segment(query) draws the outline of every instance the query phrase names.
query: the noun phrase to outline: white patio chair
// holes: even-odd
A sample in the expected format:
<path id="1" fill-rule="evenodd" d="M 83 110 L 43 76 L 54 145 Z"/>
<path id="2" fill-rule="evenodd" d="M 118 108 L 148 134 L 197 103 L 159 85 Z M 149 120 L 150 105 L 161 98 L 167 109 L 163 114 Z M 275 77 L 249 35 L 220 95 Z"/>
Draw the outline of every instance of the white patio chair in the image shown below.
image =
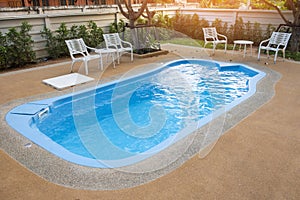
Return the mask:
<path id="1" fill-rule="evenodd" d="M 259 46 L 258 56 L 258 60 L 260 60 L 260 57 L 261 49 L 263 49 L 267 51 L 267 56 L 269 59 L 269 50 L 275 51 L 274 62 L 275 64 L 276 62 L 277 56 L 280 49 L 283 53 L 283 59 L 285 59 L 285 50 L 287 47 L 289 40 L 291 36 L 291 33 L 277 32 L 273 32 L 270 38 L 261 42 Z M 264 43 L 268 43 L 265 45 L 264 47 Z"/>
<path id="2" fill-rule="evenodd" d="M 100 53 L 92 54 L 89 53 L 88 49 L 89 49 L 96 52 L 98 49 L 90 47 L 86 45 L 82 38 L 78 38 L 80 39 L 75 39 L 67 40 L 65 41 L 67 45 L 70 55 L 72 59 L 71 72 L 73 72 L 73 66 L 75 62 L 84 62 L 85 67 L 86 75 L 88 75 L 88 61 L 94 59 L 99 59 L 98 67 L 99 69 L 99 63 L 101 64 L 101 68 L 103 68 L 102 57 Z"/>
<path id="3" fill-rule="evenodd" d="M 129 51 L 131 54 L 131 61 L 133 61 L 133 51 L 132 44 L 126 41 L 120 39 L 119 34 L 117 33 L 111 33 L 107 34 L 103 34 L 104 40 L 105 40 L 106 48 L 109 49 L 115 49 L 117 54 L 118 64 L 120 63 L 120 56 L 124 53 Z"/>
<path id="4" fill-rule="evenodd" d="M 205 45 L 204 43 L 204 48 L 208 43 L 212 43 L 213 45 L 213 54 L 215 51 L 215 47 L 216 49 L 217 44 L 224 43 L 225 45 L 225 52 L 226 54 L 227 46 L 227 37 L 224 35 L 217 33 L 216 28 L 214 27 L 210 27 L 208 28 L 201 28 L 203 29 L 204 37 Z"/>

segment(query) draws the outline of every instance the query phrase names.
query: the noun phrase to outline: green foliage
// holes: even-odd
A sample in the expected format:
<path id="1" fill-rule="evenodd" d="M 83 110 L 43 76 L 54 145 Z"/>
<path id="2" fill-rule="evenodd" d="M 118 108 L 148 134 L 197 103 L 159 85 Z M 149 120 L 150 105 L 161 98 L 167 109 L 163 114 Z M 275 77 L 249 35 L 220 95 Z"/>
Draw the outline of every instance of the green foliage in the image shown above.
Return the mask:
<path id="1" fill-rule="evenodd" d="M 219 33 L 225 35 L 228 39 L 228 43 L 233 43 L 234 40 L 249 40 L 253 41 L 256 46 L 264 39 L 269 38 L 271 33 L 276 29 L 270 25 L 268 26 L 265 34 L 263 36 L 261 25 L 257 22 L 253 24 L 249 22 L 245 23 L 241 17 L 236 19 L 235 24 L 229 26 L 227 22 L 224 23 L 221 19 L 216 18 L 211 24 L 205 19 L 199 19 L 198 15 L 192 15 L 194 16 L 180 14 L 178 11 L 175 16 L 171 18 L 172 24 L 172 28 L 177 31 L 182 33 L 194 39 L 198 39 L 203 40 L 203 33 L 202 28 L 211 26 L 216 28 Z M 221 45 L 217 46 L 221 48 Z"/>
<path id="2" fill-rule="evenodd" d="M 167 15 L 163 15 L 163 13 L 161 12 L 159 12 L 155 14 L 152 20 L 152 24 L 159 28 L 157 28 L 158 35 L 161 40 L 167 40 L 171 38 L 172 36 L 171 30 L 173 29 L 172 19 Z"/>
<path id="3" fill-rule="evenodd" d="M 244 26 L 245 26 L 242 18 L 240 16 L 238 19 L 237 18 L 233 27 L 234 28 L 233 33 L 233 38 L 230 39 L 232 40 L 239 39 L 243 39 L 245 35 L 245 31 L 244 28 L 245 30 Z"/>
<path id="4" fill-rule="evenodd" d="M 41 32 L 42 37 L 43 37 L 47 40 L 46 45 L 48 53 L 50 58 L 54 58 L 55 59 L 61 57 L 63 57 L 69 55 L 69 53 L 66 45 L 65 40 L 77 38 L 83 38 L 83 39 L 88 46 L 95 47 L 99 45 L 103 40 L 103 35 L 102 37 L 103 32 L 101 28 L 97 26 L 95 22 L 91 21 L 90 20 L 87 26 L 83 25 L 78 26 L 73 24 L 69 30 L 65 23 L 61 23 L 61 24 L 58 29 L 53 32 L 51 32 L 48 28 L 44 28 Z"/>
<path id="5" fill-rule="evenodd" d="M 136 20 L 136 24 L 147 24 L 147 19 L 144 18 L 144 17 L 140 17 Z"/>
<path id="6" fill-rule="evenodd" d="M 91 20 L 88 24 L 88 28 L 89 32 L 88 33 L 89 37 L 87 38 L 86 39 L 86 43 L 87 45 L 92 47 L 96 47 L 103 42 L 104 38 L 103 40 L 103 32 L 102 28 L 98 27 L 96 23 L 92 21 Z"/>
<path id="7" fill-rule="evenodd" d="M 3 34 L 2 36 L 2 32 L 0 32 L 0 69 L 3 68 L 5 68 L 7 63 L 7 55 L 6 44 L 5 46 L 6 42 L 6 38 Z"/>
<path id="8" fill-rule="evenodd" d="M 199 38 L 199 36 L 201 33 L 201 27 L 199 26 L 199 22 L 200 20 L 198 15 L 196 14 L 194 14 L 191 18 L 190 23 L 190 25 L 189 23 L 191 29 L 190 30 L 190 34 L 192 38 Z"/>
<path id="9" fill-rule="evenodd" d="M 52 32 L 51 31 L 51 30 L 45 27 L 44 28 L 41 32 L 41 36 L 46 39 L 46 43 L 47 51 L 49 55 L 49 57 L 54 58 L 58 58 L 61 53 L 60 54 L 60 50 L 55 46 L 58 46 L 58 42 L 56 38 Z"/>
<path id="10" fill-rule="evenodd" d="M 223 35 L 227 35 L 227 28 L 228 24 L 226 23 L 223 24 L 222 20 L 217 18 L 216 18 L 214 22 L 213 21 L 211 26 L 216 27 L 217 32 Z"/>
<path id="11" fill-rule="evenodd" d="M 206 19 L 202 18 L 199 22 L 199 26 L 198 24 L 200 31 L 200 32 L 197 38 L 200 38 L 198 39 L 204 40 L 204 36 L 202 28 L 207 27 L 209 27 L 209 23 Z"/>
<path id="12" fill-rule="evenodd" d="M 67 27 L 65 23 L 61 23 L 61 24 L 58 29 L 58 30 L 55 31 L 56 33 L 55 37 L 57 42 L 56 41 L 57 46 L 56 47 L 59 51 L 60 55 L 58 56 L 64 56 L 68 54 L 68 50 L 66 44 L 65 45 L 65 40 L 69 39 L 69 36 L 70 32 Z"/>
<path id="13" fill-rule="evenodd" d="M 253 25 L 251 38 L 249 39 L 252 41 L 254 41 L 254 45 L 259 45 L 260 41 L 261 43 L 262 37 L 262 33 L 260 25 L 260 23 L 255 22 Z"/>
<path id="14" fill-rule="evenodd" d="M 65 23 L 62 23 L 58 29 L 54 33 L 49 29 L 45 27 L 44 28 L 41 32 L 42 37 L 43 37 L 47 40 L 46 43 L 47 50 L 50 58 L 54 58 L 54 59 L 67 55 L 68 51 L 65 42 L 65 40 L 69 39 L 69 33 L 69 32 Z M 75 26 L 71 29 L 75 32 L 77 31 L 77 28 Z M 74 35 L 72 34 L 74 33 L 70 34 L 70 35 Z"/>
<path id="15" fill-rule="evenodd" d="M 200 40 L 193 40 L 189 38 L 171 38 L 173 39 L 166 40 L 162 43 L 169 43 L 182 45 L 191 46 L 202 46 L 204 45 L 204 41 Z"/>
<path id="16" fill-rule="evenodd" d="M 300 52 L 293 52 L 287 51 L 286 54 L 286 58 L 295 60 L 296 61 L 300 61 Z"/>
<path id="17" fill-rule="evenodd" d="M 271 7 L 265 3 L 260 0 L 252 0 L 251 3 L 252 10 L 253 9 L 261 9 L 268 10 L 273 9 L 275 8 Z M 286 10 L 287 9 L 286 0 L 269 0 L 269 2 L 277 6 L 282 10 Z"/>
<path id="18" fill-rule="evenodd" d="M 8 34 L 7 32 L 4 40 L 3 38 L 0 40 L 4 41 L 4 48 L 1 48 L 2 53 L 5 53 L 6 55 L 4 62 L 6 62 L 6 67 L 20 67 L 25 65 L 25 64 L 33 62 L 35 59 L 35 53 L 33 50 L 33 41 L 30 34 L 29 33 L 32 28 L 33 27 L 27 23 L 29 22 L 22 22 L 21 27 L 19 28 L 15 28 L 17 27 L 10 28 Z"/>
<path id="19" fill-rule="evenodd" d="M 163 15 L 163 13 L 161 12 L 157 12 L 154 16 L 152 20 L 152 22 L 155 26 L 165 28 L 173 29 L 172 19 L 167 15 Z"/>
<path id="20" fill-rule="evenodd" d="M 263 39 L 265 39 L 270 38 L 270 37 L 272 33 L 273 32 L 277 29 L 270 24 L 268 24 L 265 34 L 263 35 Z"/>
<path id="21" fill-rule="evenodd" d="M 124 32 L 125 30 L 125 23 L 121 18 L 120 21 L 116 23 L 116 22 L 111 23 L 109 28 L 109 32 L 112 33 L 117 33 Z"/>

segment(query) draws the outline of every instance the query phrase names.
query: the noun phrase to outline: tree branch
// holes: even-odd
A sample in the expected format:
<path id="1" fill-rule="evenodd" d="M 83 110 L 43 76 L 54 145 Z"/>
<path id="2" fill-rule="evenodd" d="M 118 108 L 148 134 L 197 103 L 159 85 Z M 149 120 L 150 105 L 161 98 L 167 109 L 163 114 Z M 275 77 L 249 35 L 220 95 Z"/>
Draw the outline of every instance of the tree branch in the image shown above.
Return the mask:
<path id="1" fill-rule="evenodd" d="M 135 13 L 135 19 L 136 19 L 140 16 L 141 16 L 147 6 L 147 0 L 143 0 L 143 2 L 141 8 L 142 9 L 137 10 L 139 11 Z"/>
<path id="2" fill-rule="evenodd" d="M 120 11 L 125 18 L 126 16 L 127 20 L 129 18 L 129 14 L 124 11 L 121 4 L 120 0 L 116 0 L 117 2 L 118 8 L 119 6 Z M 126 0 L 125 2 L 125 6 L 127 7 Z"/>
<path id="3" fill-rule="evenodd" d="M 277 6 L 271 3 L 266 0 L 260 0 L 269 6 L 275 8 L 279 14 L 286 24 L 291 25 L 293 25 L 291 24 L 293 23 L 288 20 L 286 18 L 281 11 Z"/>
<path id="4" fill-rule="evenodd" d="M 294 17 L 295 15 L 296 11 L 297 13 L 295 5 L 293 1 L 294 0 L 287 0 L 287 2 L 289 6 L 293 12 Z"/>

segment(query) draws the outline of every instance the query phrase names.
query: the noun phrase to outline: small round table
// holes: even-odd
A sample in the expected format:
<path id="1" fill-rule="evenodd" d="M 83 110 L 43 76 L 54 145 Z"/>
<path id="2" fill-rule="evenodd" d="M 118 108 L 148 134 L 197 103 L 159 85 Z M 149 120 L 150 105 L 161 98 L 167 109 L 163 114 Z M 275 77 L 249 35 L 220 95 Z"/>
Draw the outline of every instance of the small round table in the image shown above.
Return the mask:
<path id="1" fill-rule="evenodd" d="M 235 49 L 236 44 L 239 44 L 240 45 L 240 49 L 243 44 L 244 46 L 244 56 L 245 58 L 246 50 L 246 45 L 250 45 L 251 53 L 251 57 L 252 55 L 252 45 L 254 42 L 253 41 L 243 40 L 235 40 L 234 43 L 233 52 Z"/>
<path id="2" fill-rule="evenodd" d="M 100 58 L 101 56 L 100 60 L 101 66 L 101 70 L 103 70 L 103 63 L 102 54 L 108 54 L 107 57 L 110 53 L 111 54 L 113 63 L 113 67 L 115 68 L 115 60 L 114 53 L 118 52 L 117 51 L 117 49 L 108 48 L 104 48 L 102 49 L 96 49 L 95 52 L 100 54 Z"/>

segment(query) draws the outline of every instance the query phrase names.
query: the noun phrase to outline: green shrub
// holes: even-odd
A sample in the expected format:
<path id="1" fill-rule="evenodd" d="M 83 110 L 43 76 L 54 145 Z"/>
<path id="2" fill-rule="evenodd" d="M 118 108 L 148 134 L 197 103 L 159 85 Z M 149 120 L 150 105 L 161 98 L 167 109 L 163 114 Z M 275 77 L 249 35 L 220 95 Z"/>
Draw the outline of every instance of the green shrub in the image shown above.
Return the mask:
<path id="1" fill-rule="evenodd" d="M 209 23 L 206 19 L 202 18 L 199 22 L 199 27 L 200 31 L 199 36 L 195 39 L 199 39 L 204 40 L 204 34 L 202 28 L 209 27 Z"/>
<path id="2" fill-rule="evenodd" d="M 49 55 L 49 57 L 54 59 L 67 55 L 68 53 L 67 47 L 65 43 L 65 40 L 69 39 L 69 32 L 67 28 L 65 23 L 62 23 L 59 28 L 55 32 L 51 32 L 51 30 L 45 27 L 44 28 L 41 32 L 42 37 L 46 38 L 46 43 L 47 51 Z"/>
<path id="3" fill-rule="evenodd" d="M 121 18 L 120 21 L 116 23 L 116 22 L 111 23 L 109 29 L 109 33 L 117 33 L 124 32 L 125 28 L 125 23 Z"/>
<path id="4" fill-rule="evenodd" d="M 88 24 L 88 36 L 90 36 L 86 39 L 86 43 L 88 46 L 95 47 L 96 47 L 103 42 L 103 32 L 102 28 L 98 27 L 95 22 L 91 21 Z M 124 24 L 124 22 L 120 22 L 120 23 Z"/>
<path id="5" fill-rule="evenodd" d="M 232 40 L 241 39 L 243 39 L 245 35 L 245 26 L 242 18 L 240 16 L 238 19 L 237 18 L 233 27 L 234 28 L 233 32 L 233 36 Z"/>
<path id="6" fill-rule="evenodd" d="M 95 22 L 91 21 L 90 20 L 87 26 L 83 25 L 77 26 L 78 25 L 74 25 L 69 29 L 68 29 L 65 23 L 61 23 L 61 24 L 58 29 L 53 32 L 49 29 L 45 27 L 44 28 L 41 32 L 42 37 L 46 38 L 46 45 L 49 56 L 51 58 L 55 59 L 61 57 L 68 56 L 69 54 L 65 40 L 77 38 L 81 38 L 85 41 L 86 45 L 93 47 L 97 47 L 103 40 L 103 35 L 102 37 L 103 32 L 101 28 L 97 26 Z"/>
<path id="7" fill-rule="evenodd" d="M 32 28 L 33 27 L 27 23 L 29 22 L 22 22 L 21 26 L 19 31 L 16 27 L 10 28 L 8 33 L 6 33 L 6 45 L 4 50 L 6 54 L 7 58 L 6 63 L 7 63 L 7 67 L 20 67 L 32 62 L 35 60 L 35 53 L 33 50 L 33 41 L 29 33 L 29 32 Z"/>
<path id="8" fill-rule="evenodd" d="M 262 40 L 263 39 L 262 35 L 261 26 L 260 28 L 260 23 L 255 22 L 253 25 L 252 32 L 252 37 L 249 39 L 254 42 L 254 45 L 259 45 L 259 44 Z"/>
<path id="9" fill-rule="evenodd" d="M 0 69 L 3 68 L 5 68 L 7 65 L 7 57 L 6 42 L 6 38 L 3 34 L 2 36 L 2 32 L 0 32 Z"/>
<path id="10" fill-rule="evenodd" d="M 160 40 L 167 40 L 171 38 L 172 36 L 172 31 L 169 31 L 173 29 L 173 27 L 171 17 L 170 19 L 168 15 L 163 15 L 163 13 L 161 12 L 159 12 L 153 17 L 152 22 L 156 27 L 159 27 L 155 30 L 157 30 L 157 33 Z"/>

